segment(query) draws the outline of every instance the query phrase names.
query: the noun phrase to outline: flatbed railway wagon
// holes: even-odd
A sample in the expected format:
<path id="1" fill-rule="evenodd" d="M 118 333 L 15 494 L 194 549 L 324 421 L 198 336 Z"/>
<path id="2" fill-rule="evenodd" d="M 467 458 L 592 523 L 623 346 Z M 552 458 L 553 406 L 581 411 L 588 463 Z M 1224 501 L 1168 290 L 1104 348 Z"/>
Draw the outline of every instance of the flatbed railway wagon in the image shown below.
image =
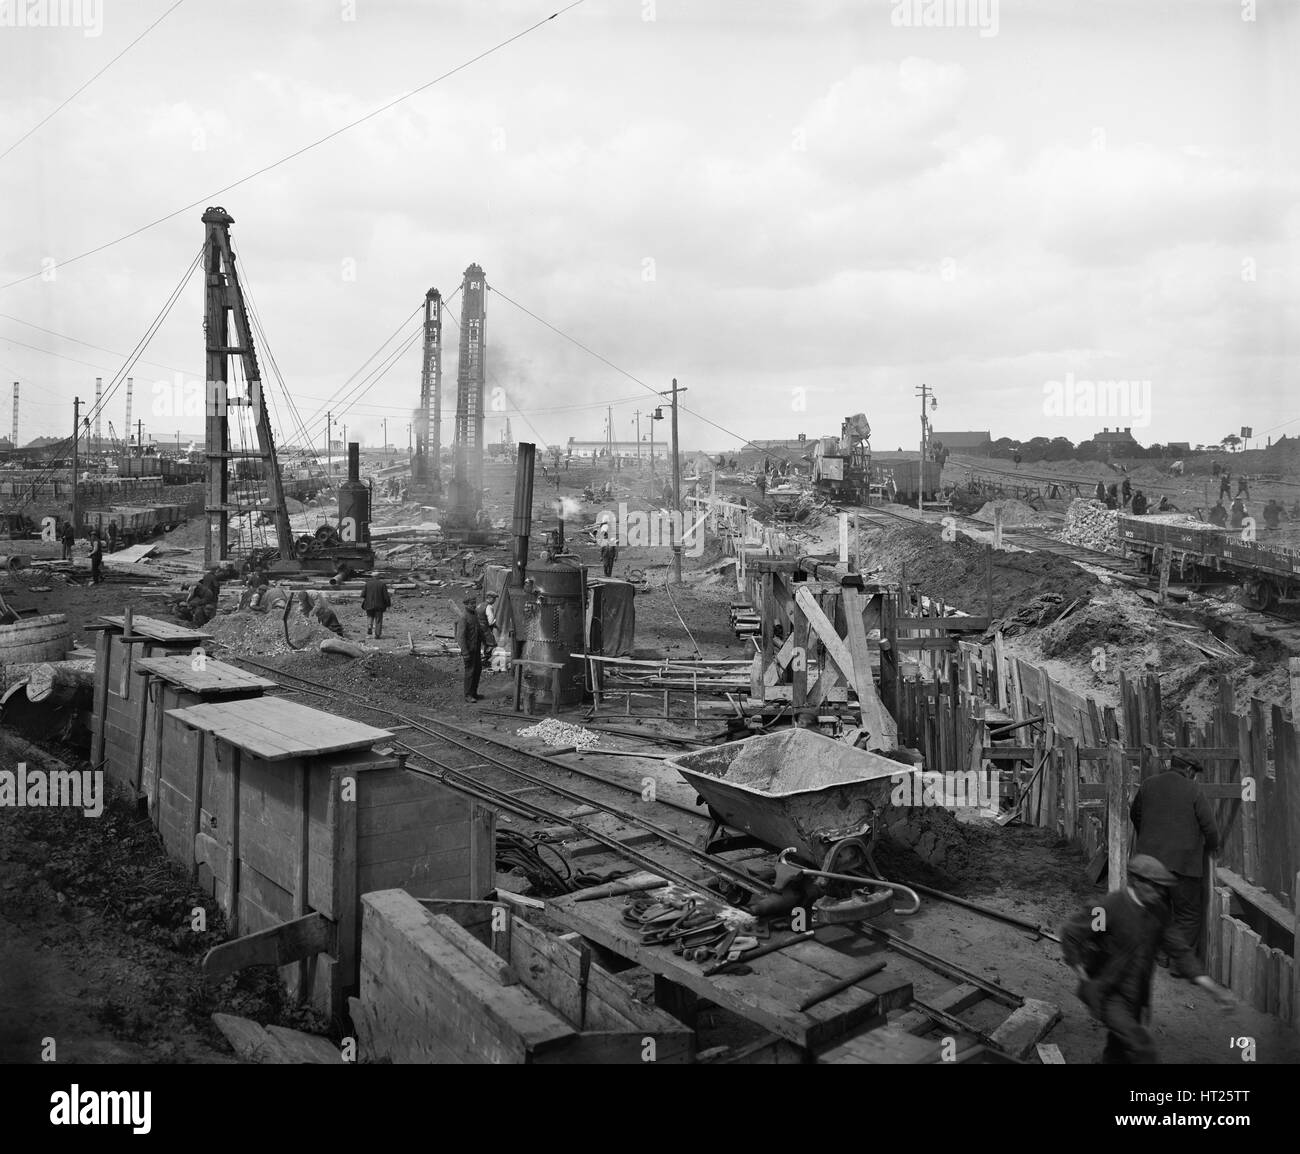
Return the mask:
<path id="1" fill-rule="evenodd" d="M 1194 586 L 1237 585 L 1238 599 L 1246 607 L 1262 612 L 1281 604 L 1300 602 L 1300 551 L 1243 539 L 1241 530 L 1219 527 L 1212 524 L 1187 520 L 1182 514 L 1144 516 L 1122 515 L 1118 518 L 1118 534 L 1126 555 L 1145 557 L 1149 572 L 1156 573 L 1161 562 L 1160 550 L 1168 551 L 1171 577 Z"/>

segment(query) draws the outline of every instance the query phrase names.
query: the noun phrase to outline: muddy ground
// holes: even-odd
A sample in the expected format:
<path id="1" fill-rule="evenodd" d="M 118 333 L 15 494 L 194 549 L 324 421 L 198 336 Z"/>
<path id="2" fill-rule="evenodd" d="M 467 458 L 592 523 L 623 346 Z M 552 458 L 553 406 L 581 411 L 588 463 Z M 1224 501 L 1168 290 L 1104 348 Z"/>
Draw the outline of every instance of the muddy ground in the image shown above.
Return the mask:
<path id="1" fill-rule="evenodd" d="M 119 807 L 96 821 L 58 814 L 0 811 L 0 1061 L 36 1061 L 40 1038 L 55 1037 L 61 1056 L 93 1061 L 199 1062 L 229 1060 L 229 1052 L 208 1021 L 214 1008 L 324 1032 L 327 1026 L 283 1004 L 268 972 L 252 971 L 214 991 L 204 989 L 197 976 L 202 952 L 225 934 L 220 915 L 162 855 L 148 822 Z M 1284 673 L 1266 645 L 1231 661 L 1213 660 L 1183 642 L 1162 613 L 1127 590 L 1052 556 L 1006 553 L 994 557 L 993 615 L 1007 627 L 1009 648 L 1080 691 L 1115 704 L 1118 671 L 1160 673 L 1167 700 L 1195 707 L 1222 671 L 1241 694 L 1284 700 Z M 504 562 L 504 551 L 433 569 L 441 589 L 395 592 L 382 641 L 365 641 L 364 616 L 355 602 L 335 603 L 348 637 L 367 643 L 371 655 L 355 662 L 314 652 L 270 652 L 278 621 L 228 612 L 213 628 L 227 653 L 247 652 L 268 663 L 388 704 L 398 702 L 509 734 L 520 724 L 486 711 L 509 708 L 509 678 L 485 672 L 478 706 L 463 702 L 458 656 L 412 656 L 409 647 L 451 635 L 455 606 L 487 562 Z M 1102 892 L 1086 883 L 1078 853 L 1043 831 L 976 820 L 947 826 L 922 848 L 901 838 L 882 843 L 879 861 L 886 874 L 943 889 L 1050 927 Z M 1053 944 L 951 906 L 927 903 L 923 914 L 898 926 L 911 939 L 1024 994 L 1056 1002 L 1066 1015 L 1051 1036 L 1072 1063 L 1096 1061 L 1102 1036 L 1073 998 L 1074 983 Z M 636 601 L 638 651 L 649 654 L 743 658 L 754 650 L 729 630 L 727 606 L 737 597 L 732 569 L 718 569 L 719 550 L 685 560 L 686 583 L 667 588 L 668 549 L 640 547 L 621 550 L 615 575 L 640 569 L 648 578 Z M 930 598 L 982 615 L 988 594 L 983 547 L 962 537 L 947 542 L 937 527 L 903 526 L 864 533 L 864 565 L 886 579 L 916 581 Z M 1225 1031 L 1259 1038 L 1261 1061 L 1300 1061 L 1297 1035 L 1246 1009 L 1225 1020 L 1201 994 L 1161 973 L 1157 979 L 1156 1036 L 1166 1061 L 1230 1063 Z M 77 638 L 103 613 L 158 613 L 163 590 L 149 588 L 142 570 L 97 587 L 48 578 L 40 569 L 0 575 L 0 594 L 16 606 L 67 613 Z M 574 469 L 556 486 L 537 481 L 538 508 L 556 496 L 579 499 L 583 484 L 608 473 Z M 837 530 L 832 517 L 796 528 L 800 548 L 829 551 Z M 650 478 L 626 473 L 614 475 L 615 499 L 644 508 Z M 595 519 L 594 505 L 567 528 L 570 546 L 585 562 L 598 566 L 596 545 L 577 531 Z M 489 468 L 489 509 L 502 520 L 512 485 L 508 469 Z M 1071 614 L 1057 624 L 1039 625 L 1025 609 L 1074 604 Z M 171 548 L 196 550 L 202 530 L 192 524 L 161 540 Z M 409 524 L 423 517 L 417 508 L 380 505 L 377 520 Z M 1112 655 L 1105 672 L 1095 672 L 1089 660 L 1099 643 Z M 69 763 L 85 768 L 84 752 L 53 747 Z M 195 907 L 205 909 L 207 929 L 198 934 L 190 922 Z M 409 558 L 395 557 L 391 581 L 401 583 Z M 0 751 L 6 765 L 27 754 L 10 746 Z M 757 491 L 732 485 L 730 495 L 745 493 L 756 506 Z M 199 559 L 179 551 L 165 558 L 174 563 Z M 535 544 L 546 526 L 534 525 Z"/>

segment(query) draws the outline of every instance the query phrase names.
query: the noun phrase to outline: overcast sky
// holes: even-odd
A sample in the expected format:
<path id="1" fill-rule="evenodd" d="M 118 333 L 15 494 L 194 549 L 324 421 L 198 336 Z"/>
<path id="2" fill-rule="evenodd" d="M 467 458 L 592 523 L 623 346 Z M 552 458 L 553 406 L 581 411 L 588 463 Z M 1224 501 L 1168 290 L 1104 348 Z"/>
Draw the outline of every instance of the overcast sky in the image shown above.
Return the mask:
<path id="1" fill-rule="evenodd" d="M 1257 435 L 1300 432 L 1297 388 L 1300 3 L 1262 1 L 1253 21 L 1238 0 L 1011 0 L 946 6 L 981 18 L 977 27 L 907 27 L 916 6 L 876 0 L 589 0 L 359 126 L 219 196 L 277 365 L 313 434 L 321 438 L 326 405 L 371 444 L 387 414 L 389 440 L 403 445 L 421 374 L 418 343 L 350 409 L 337 398 L 344 383 L 420 305 L 429 286 L 451 295 L 471 261 L 483 265 L 489 284 L 650 386 L 684 385 L 683 446 L 733 448 L 743 439 L 837 432 L 844 414 L 866 411 L 880 450 L 917 444 L 917 384 L 936 390 L 935 428 L 1086 438 L 1104 426 L 1131 425 L 1141 441 L 1212 441 L 1249 424 Z M 200 246 L 209 195 L 471 59 L 562 7 L 556 0 L 188 0 L 0 164 L 0 433 L 8 434 L 8 381 L 23 381 L 20 440 L 69 430 L 73 394 L 93 398 L 95 375 L 113 378 L 175 288 Z M 506 390 L 516 439 L 601 438 L 609 401 L 618 437 L 630 437 L 651 393 L 492 294 L 488 296 L 488 385 Z M 106 0 L 101 29 L 0 26 L 0 151 L 8 147 L 171 7 L 174 0 Z M 164 411 L 175 371 L 203 380 L 202 277 L 195 274 L 135 368 L 135 413 L 155 435 L 202 426 Z M 1150 381 L 1126 394 L 1138 412 L 1053 409 L 1049 382 Z M 199 206 L 82 260 L 51 268 L 197 201 Z M 454 407 L 456 325 L 446 324 L 446 410 Z M 124 388 L 104 414 L 122 431 Z"/>

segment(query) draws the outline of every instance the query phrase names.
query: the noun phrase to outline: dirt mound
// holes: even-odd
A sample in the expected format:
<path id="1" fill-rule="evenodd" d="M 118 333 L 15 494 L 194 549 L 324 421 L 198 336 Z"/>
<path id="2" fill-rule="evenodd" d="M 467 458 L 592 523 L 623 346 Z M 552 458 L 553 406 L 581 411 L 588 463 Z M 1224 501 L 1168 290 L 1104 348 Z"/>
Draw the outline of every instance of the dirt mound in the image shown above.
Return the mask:
<path id="1" fill-rule="evenodd" d="M 338 636 L 313 620 L 305 618 L 296 607 L 289 614 L 288 629 L 292 645 L 286 642 L 282 611 L 276 610 L 265 614 L 245 611 L 217 615 L 203 630 L 212 634 L 216 645 L 234 652 L 254 656 L 289 653 L 304 648 L 317 649 L 321 641 Z"/>
<path id="2" fill-rule="evenodd" d="M 969 612 L 983 613 L 987 597 L 985 571 L 988 546 L 959 533 L 948 542 L 938 526 L 902 525 L 881 531 L 870 550 L 864 549 L 864 561 L 872 566 L 879 565 L 885 579 L 915 581 L 926 596 Z M 1046 591 L 1059 593 L 1068 601 L 1089 599 L 1098 581 L 1066 559 L 1048 553 L 1000 551 L 992 554 L 992 594 L 994 618 L 1010 616 L 1026 601 Z"/>
<path id="3" fill-rule="evenodd" d="M 1128 653 L 1156 639 L 1159 631 L 1155 616 L 1146 602 L 1126 591 L 1114 590 L 1077 609 L 1063 620 L 1047 626 L 1041 634 L 1040 641 L 1043 656 L 1057 658 L 1073 657 L 1088 660 L 1097 646 L 1103 646 L 1110 654 Z"/>
<path id="4" fill-rule="evenodd" d="M 984 844 L 994 835 L 991 828 L 959 821 L 948 809 L 937 807 L 890 807 L 885 813 L 885 826 L 874 848 L 873 855 L 882 875 L 889 880 L 905 883 L 910 881 L 955 893 L 966 886 L 972 861 Z"/>
<path id="5" fill-rule="evenodd" d="M 1003 526 L 1040 526 L 1047 523 L 1048 518 L 1031 506 L 1016 498 L 986 502 L 974 515 L 975 519 L 990 524 L 994 523 L 996 512 L 1001 511 Z"/>

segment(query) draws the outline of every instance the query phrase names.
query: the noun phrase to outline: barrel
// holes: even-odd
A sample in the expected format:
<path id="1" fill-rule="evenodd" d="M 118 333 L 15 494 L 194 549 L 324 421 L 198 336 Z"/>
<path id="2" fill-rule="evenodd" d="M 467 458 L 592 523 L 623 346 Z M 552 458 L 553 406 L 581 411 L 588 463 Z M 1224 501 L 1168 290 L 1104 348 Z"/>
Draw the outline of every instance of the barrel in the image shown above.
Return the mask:
<path id="1" fill-rule="evenodd" d="M 61 660 L 70 647 L 71 629 L 64 614 L 48 614 L 0 627 L 0 664 L 7 665 Z"/>
<path id="2" fill-rule="evenodd" d="M 572 565 L 537 563 L 529 566 L 528 575 L 535 583 L 536 591 L 531 600 L 531 611 L 524 615 L 524 643 L 521 656 L 525 660 L 561 663 L 559 701 L 553 701 L 552 669 L 524 665 L 524 684 L 537 701 L 546 704 L 570 705 L 581 703 L 584 693 L 584 673 L 583 606 L 582 601 L 583 569 Z"/>

